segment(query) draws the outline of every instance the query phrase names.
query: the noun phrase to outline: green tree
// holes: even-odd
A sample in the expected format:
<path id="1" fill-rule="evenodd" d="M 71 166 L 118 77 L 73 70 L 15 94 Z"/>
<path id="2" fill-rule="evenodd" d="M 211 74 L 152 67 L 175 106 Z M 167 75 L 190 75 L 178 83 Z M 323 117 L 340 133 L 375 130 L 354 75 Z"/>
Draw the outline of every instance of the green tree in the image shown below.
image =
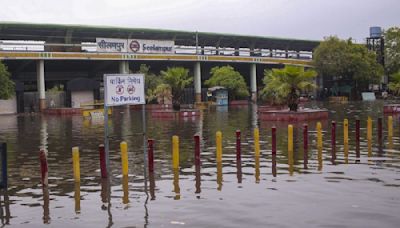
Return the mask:
<path id="1" fill-rule="evenodd" d="M 161 101 L 161 104 L 165 104 L 166 100 L 168 100 L 172 99 L 171 88 L 168 84 L 162 83 L 156 87 L 154 91 L 154 95 L 157 99 L 157 100 Z"/>
<path id="2" fill-rule="evenodd" d="M 160 85 L 162 82 L 162 78 L 153 73 L 150 72 L 150 67 L 145 64 L 141 64 L 138 73 L 141 73 L 145 75 L 145 79 L 146 93 L 145 91 L 146 99 L 147 103 L 152 103 L 156 102 L 156 101 L 157 95 L 156 97 L 155 91 L 158 85 Z"/>
<path id="3" fill-rule="evenodd" d="M 172 95 L 173 108 L 176 110 L 180 110 L 180 105 L 184 89 L 188 86 L 192 84 L 193 80 L 193 78 L 189 76 L 189 70 L 185 68 L 181 67 L 173 67 L 171 68 L 167 68 L 167 70 L 165 71 L 161 71 L 161 73 L 164 83 L 168 84 L 170 86 Z"/>
<path id="4" fill-rule="evenodd" d="M 397 72 L 397 73 L 390 75 L 391 82 L 389 82 L 388 86 L 389 88 L 394 94 L 399 95 L 400 95 L 400 71 Z"/>
<path id="5" fill-rule="evenodd" d="M 209 87 L 220 86 L 224 87 L 228 89 L 229 99 L 236 99 L 245 98 L 249 96 L 249 92 L 245 81 L 243 77 L 239 72 L 235 71 L 233 67 L 229 66 L 225 66 L 219 67 L 218 66 L 211 69 L 211 78 L 205 81 L 205 85 Z"/>
<path id="6" fill-rule="evenodd" d="M 15 90 L 15 86 L 14 82 L 10 79 L 10 74 L 8 71 L 7 67 L 0 61 L 0 99 L 7 99 L 11 98 L 14 94 Z"/>
<path id="7" fill-rule="evenodd" d="M 260 96 L 262 99 L 271 101 L 274 103 L 287 104 L 291 112 L 292 111 L 297 111 L 299 102 L 299 96 L 301 92 L 308 92 L 316 87 L 314 80 L 317 74 L 315 70 L 304 70 L 304 67 L 292 66 L 287 65 L 281 69 L 264 70 L 264 76 L 263 82 L 265 86 L 260 93 Z"/>
<path id="8" fill-rule="evenodd" d="M 390 74 L 400 71 L 400 27 L 393 27 L 384 32 L 385 48 L 385 65 L 386 71 Z"/>
<path id="9" fill-rule="evenodd" d="M 350 39 L 346 41 L 338 39 L 337 37 L 327 37 L 315 50 L 313 56 L 313 63 L 319 75 L 322 75 L 326 79 L 333 80 L 342 79 L 353 82 L 352 86 L 356 88 L 357 91 L 368 89 L 368 85 L 372 83 L 379 83 L 383 75 L 383 67 L 377 62 L 375 53 L 369 50 L 363 45 L 356 44 L 352 43 Z"/>

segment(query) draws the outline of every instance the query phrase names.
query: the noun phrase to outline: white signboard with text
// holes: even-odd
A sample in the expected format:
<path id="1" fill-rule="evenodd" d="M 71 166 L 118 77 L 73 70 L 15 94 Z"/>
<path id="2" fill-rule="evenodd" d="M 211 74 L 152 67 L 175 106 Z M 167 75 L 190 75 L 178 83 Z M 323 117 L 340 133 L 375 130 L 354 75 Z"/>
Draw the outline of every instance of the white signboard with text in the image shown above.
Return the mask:
<path id="1" fill-rule="evenodd" d="M 104 38 L 96 38 L 97 50 L 99 52 L 127 52 L 127 41 L 126 39 L 122 39 Z"/>
<path id="2" fill-rule="evenodd" d="M 114 106 L 130 104 L 132 105 L 145 104 L 145 83 L 143 74 L 105 74 L 104 77 L 104 94 L 105 106 Z"/>
<path id="3" fill-rule="evenodd" d="M 173 54 L 175 50 L 174 49 L 174 41 L 170 40 L 151 40 L 133 39 L 129 39 L 128 42 L 128 52 L 137 53 L 156 53 L 169 54 Z"/>

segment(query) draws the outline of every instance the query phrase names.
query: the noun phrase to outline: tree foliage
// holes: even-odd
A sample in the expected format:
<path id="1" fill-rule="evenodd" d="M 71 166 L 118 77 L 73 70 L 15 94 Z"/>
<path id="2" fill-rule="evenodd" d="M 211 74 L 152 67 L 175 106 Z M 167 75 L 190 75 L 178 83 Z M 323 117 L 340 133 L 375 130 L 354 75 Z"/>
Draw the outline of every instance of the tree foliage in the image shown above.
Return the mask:
<path id="1" fill-rule="evenodd" d="M 225 66 L 219 67 L 218 66 L 211 69 L 211 78 L 205 81 L 205 85 L 211 87 L 216 86 L 220 86 L 224 87 L 228 89 L 229 97 L 234 99 L 237 98 L 245 98 L 249 96 L 249 92 L 245 81 L 243 77 L 239 72 L 235 71 L 233 67 L 229 66 Z"/>
<path id="2" fill-rule="evenodd" d="M 386 71 L 390 74 L 400 71 L 400 27 L 393 27 L 384 32 L 385 48 L 385 63 Z"/>
<path id="3" fill-rule="evenodd" d="M 8 71 L 7 67 L 0 61 L 0 99 L 7 99 L 11 98 L 14 94 L 15 90 L 15 86 L 14 82 L 10 79 L 10 74 Z"/>
<path id="4" fill-rule="evenodd" d="M 290 111 L 297 111 L 299 100 L 300 93 L 304 92 L 308 92 L 316 87 L 314 80 L 317 74 L 315 70 L 304 70 L 304 67 L 292 66 L 288 65 L 281 69 L 265 70 L 263 82 L 265 86 L 260 92 L 260 96 L 263 100 L 267 100 L 275 104 L 288 104 Z"/>
<path id="5" fill-rule="evenodd" d="M 390 79 L 391 79 L 388 85 L 389 88 L 394 94 L 399 95 L 400 95 L 400 71 L 398 71 L 398 72 L 391 75 L 390 74 Z"/>
<path id="6" fill-rule="evenodd" d="M 168 69 L 165 71 L 161 71 L 161 75 L 164 82 L 170 86 L 172 95 L 173 102 L 174 108 L 179 109 L 180 104 L 182 97 L 184 89 L 188 86 L 192 84 L 193 80 L 193 78 L 189 76 L 189 70 L 185 68 L 181 67 L 174 67 L 170 68 L 166 68 Z"/>
<path id="7" fill-rule="evenodd" d="M 346 41 L 338 39 L 337 37 L 327 37 L 315 50 L 313 56 L 313 63 L 318 73 L 324 77 L 327 77 L 332 79 L 337 78 L 352 80 L 354 81 L 356 86 L 360 86 L 363 88 L 367 87 L 369 83 L 379 83 L 383 75 L 383 68 L 376 60 L 376 55 L 374 52 L 370 51 L 363 45 L 356 44 L 352 43 L 350 39 Z"/>
<path id="8" fill-rule="evenodd" d="M 158 85 L 160 85 L 162 82 L 162 78 L 159 76 L 155 74 L 150 72 L 150 67 L 145 64 L 141 64 L 138 73 L 141 73 L 145 75 L 145 80 L 146 92 L 145 92 L 147 103 L 151 103 L 156 102 L 157 94 L 156 96 L 155 91 Z"/>

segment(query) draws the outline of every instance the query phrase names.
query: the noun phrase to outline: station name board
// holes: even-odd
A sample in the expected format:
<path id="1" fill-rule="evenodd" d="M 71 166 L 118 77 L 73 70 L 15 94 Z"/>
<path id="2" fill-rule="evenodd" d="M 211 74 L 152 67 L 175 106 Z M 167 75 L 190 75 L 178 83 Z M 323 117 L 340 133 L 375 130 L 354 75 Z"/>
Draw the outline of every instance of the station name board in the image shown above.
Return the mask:
<path id="1" fill-rule="evenodd" d="M 174 49 L 174 41 L 168 40 L 154 40 L 132 39 L 125 39 L 103 38 L 96 38 L 97 52 L 115 52 L 120 53 L 118 52 L 137 53 L 154 53 L 169 54 L 173 54 L 175 50 Z"/>

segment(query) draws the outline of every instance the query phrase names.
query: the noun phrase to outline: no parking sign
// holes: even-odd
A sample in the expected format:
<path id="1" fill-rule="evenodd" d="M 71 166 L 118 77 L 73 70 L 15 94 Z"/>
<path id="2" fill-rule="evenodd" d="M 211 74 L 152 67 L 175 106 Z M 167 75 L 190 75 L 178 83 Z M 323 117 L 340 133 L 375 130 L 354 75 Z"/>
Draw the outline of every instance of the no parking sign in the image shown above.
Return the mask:
<path id="1" fill-rule="evenodd" d="M 144 74 L 105 74 L 104 77 L 104 86 L 105 106 L 114 106 L 130 104 L 133 105 L 141 104 L 145 104 L 145 95 Z"/>

